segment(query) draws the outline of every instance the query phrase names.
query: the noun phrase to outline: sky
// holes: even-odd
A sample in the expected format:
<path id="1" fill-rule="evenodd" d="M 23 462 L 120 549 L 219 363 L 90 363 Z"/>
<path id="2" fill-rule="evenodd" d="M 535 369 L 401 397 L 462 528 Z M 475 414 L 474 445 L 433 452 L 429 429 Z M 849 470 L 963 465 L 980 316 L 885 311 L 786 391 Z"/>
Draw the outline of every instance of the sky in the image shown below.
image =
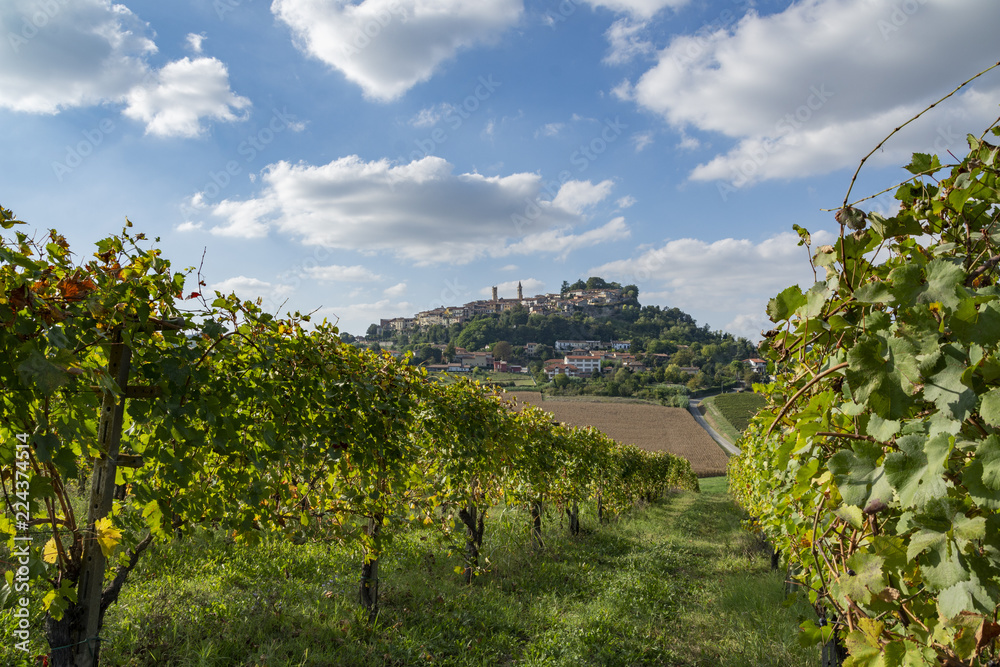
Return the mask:
<path id="1" fill-rule="evenodd" d="M 377 320 L 489 297 L 493 285 L 506 297 L 559 291 L 562 282 L 595 276 L 639 287 L 641 304 L 680 308 L 711 328 L 759 340 L 768 300 L 790 284 L 812 285 L 814 277 L 793 225 L 812 231 L 814 246 L 835 239 L 834 215 L 862 158 L 899 125 L 1000 59 L 1000 4 L 994 0 L 318 0 L 1 0 L 0 20 L 0 206 L 11 209 L 39 236 L 53 227 L 67 237 L 82 263 L 100 238 L 120 232 L 127 218 L 161 247 L 176 269 L 200 266 L 209 289 L 261 299 L 270 313 L 311 312 L 358 336 Z M 1000 117 L 1000 67 L 980 78 L 891 138 L 864 166 L 852 191 L 852 201 L 905 181 L 903 168 L 912 152 L 964 155 L 968 132 L 978 136 Z M 864 210 L 893 211 L 890 194 L 861 203 Z"/>

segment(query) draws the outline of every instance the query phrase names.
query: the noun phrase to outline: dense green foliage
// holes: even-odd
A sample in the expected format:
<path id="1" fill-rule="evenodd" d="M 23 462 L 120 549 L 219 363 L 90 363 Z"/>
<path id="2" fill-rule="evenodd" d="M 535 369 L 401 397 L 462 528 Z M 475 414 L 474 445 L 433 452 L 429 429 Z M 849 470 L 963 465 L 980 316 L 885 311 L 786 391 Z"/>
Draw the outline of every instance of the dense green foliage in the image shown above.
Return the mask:
<path id="1" fill-rule="evenodd" d="M 296 316 L 281 320 L 261 311 L 257 304 L 218 294 L 210 304 L 196 291 L 183 298 L 184 275 L 126 231 L 99 242 L 93 259 L 76 267 L 66 242 L 54 229 L 42 243 L 19 233 L 0 244 L 0 478 L 7 514 L 0 519 L 9 564 L 29 534 L 36 543 L 0 585 L 0 600 L 10 621 L 26 587 L 42 598 L 35 620 L 43 618 L 54 665 L 96 665 L 104 615 L 147 548 L 208 525 L 250 544 L 271 533 L 298 543 L 315 540 L 346 545 L 363 560 L 359 595 L 374 617 L 378 603 L 378 560 L 408 523 L 438 525 L 448 534 L 460 519 L 470 528 L 469 579 L 479 567 L 472 545 L 481 542 L 483 521 L 490 506 L 500 501 L 568 509 L 593 498 L 608 513 L 621 513 L 639 499 L 653 499 L 670 487 L 698 488 L 688 461 L 622 446 L 589 429 L 564 429 L 538 408 L 512 412 L 500 397 L 469 381 L 445 385 L 428 381 L 425 372 L 399 359 L 344 344 L 335 328 Z M 1 208 L 4 230 L 23 224 Z M 87 507 L 80 506 L 76 488 L 87 494 Z"/>
<path id="2" fill-rule="evenodd" d="M 720 413 L 733 427 L 736 431 L 741 433 L 745 431 L 751 420 L 766 404 L 764 397 L 754 393 L 744 392 L 738 393 L 721 394 L 713 398 L 713 404 Z"/>
<path id="3" fill-rule="evenodd" d="M 756 520 L 756 526 L 782 551 L 826 624 L 805 623 L 804 638 L 828 640 L 835 633 L 849 649 L 848 665 L 992 665 L 998 654 L 1000 587 L 1000 294 L 997 267 L 1000 262 L 1000 206 L 998 148 L 970 134 L 970 152 L 955 164 L 941 165 L 936 157 L 917 153 L 907 168 L 913 176 L 897 188 L 900 211 L 890 219 L 846 205 L 837 215 L 842 233 L 834 246 L 820 246 L 811 261 L 824 275 L 806 292 L 791 286 L 772 300 L 767 311 L 777 325 L 766 344 L 767 354 L 779 370 L 776 382 L 760 389 L 769 401 L 741 441 L 742 456 L 731 459 L 730 488 Z M 809 244 L 809 233 L 799 229 L 803 242 Z"/>

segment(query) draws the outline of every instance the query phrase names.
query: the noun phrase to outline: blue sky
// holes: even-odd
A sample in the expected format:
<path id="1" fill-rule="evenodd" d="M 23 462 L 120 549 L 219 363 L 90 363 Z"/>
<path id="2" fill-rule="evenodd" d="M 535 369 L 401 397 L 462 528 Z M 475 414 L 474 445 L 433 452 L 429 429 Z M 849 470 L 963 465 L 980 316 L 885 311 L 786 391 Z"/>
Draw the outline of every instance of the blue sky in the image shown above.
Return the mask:
<path id="1" fill-rule="evenodd" d="M 6 0 L 0 4 L 0 151 L 0 202 L 41 232 L 54 227 L 66 235 L 84 260 L 97 239 L 120 230 L 126 217 L 160 244 L 177 269 L 201 263 L 209 287 L 262 299 L 270 311 L 313 311 L 360 335 L 372 321 L 487 297 L 493 284 L 512 297 L 520 280 L 529 294 L 558 290 L 562 281 L 597 275 L 640 286 L 640 302 L 680 308 L 712 327 L 755 338 L 766 325 L 765 301 L 790 283 L 812 284 L 812 272 L 791 225 L 809 227 L 817 244 L 832 240 L 833 215 L 861 158 L 898 124 L 999 59 L 1000 5 L 993 0 L 812 0 L 796 3 L 741 0 L 196 0 L 107 2 L 103 0 Z M 963 153 L 966 132 L 979 134 L 1000 115 L 1000 70 L 994 70 L 893 138 L 864 168 L 854 193 L 868 195 L 906 178 L 901 168 L 913 151 Z M 868 210 L 891 211 L 891 197 L 864 203 Z"/>

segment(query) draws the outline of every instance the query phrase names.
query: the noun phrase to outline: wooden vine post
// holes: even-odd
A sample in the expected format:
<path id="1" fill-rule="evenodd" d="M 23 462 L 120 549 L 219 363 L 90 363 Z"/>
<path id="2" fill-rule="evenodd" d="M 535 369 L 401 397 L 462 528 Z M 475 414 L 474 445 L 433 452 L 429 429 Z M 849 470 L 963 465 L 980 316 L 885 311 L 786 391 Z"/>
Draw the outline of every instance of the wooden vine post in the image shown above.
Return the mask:
<path id="1" fill-rule="evenodd" d="M 90 487 L 86 533 L 89 538 L 84 541 L 77 591 L 77 601 L 67 611 L 63 619 L 58 622 L 49 619 L 47 628 L 50 644 L 53 648 L 52 666 L 95 667 L 99 663 L 100 643 L 99 634 L 105 609 L 112 601 L 104 596 L 117 595 L 118 591 L 104 591 L 104 583 L 107 561 L 97 537 L 97 523 L 111 512 L 116 493 L 116 476 L 118 466 L 135 467 L 141 466 L 141 458 L 133 456 L 119 456 L 126 398 L 152 398 L 158 393 L 154 387 L 128 386 L 132 350 L 123 340 L 121 328 L 114 331 L 109 351 L 108 376 L 114 379 L 122 393 L 118 395 L 111 391 L 104 390 L 98 424 L 97 443 L 100 454 L 94 465 Z"/>

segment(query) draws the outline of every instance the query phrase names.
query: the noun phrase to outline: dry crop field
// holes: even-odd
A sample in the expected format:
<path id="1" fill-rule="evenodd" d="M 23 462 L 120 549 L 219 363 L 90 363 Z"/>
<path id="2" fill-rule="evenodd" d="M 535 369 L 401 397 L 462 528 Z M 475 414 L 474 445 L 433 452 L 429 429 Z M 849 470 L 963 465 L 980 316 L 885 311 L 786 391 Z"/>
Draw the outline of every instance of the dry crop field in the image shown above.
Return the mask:
<path id="1" fill-rule="evenodd" d="M 643 404 L 616 402 L 542 400 L 542 395 L 534 392 L 510 392 L 510 396 L 515 397 L 520 401 L 533 404 L 553 414 L 557 420 L 575 426 L 593 426 L 619 442 L 634 445 L 650 451 L 664 451 L 687 458 L 698 477 L 725 475 L 727 455 L 695 421 L 686 409 Z"/>

